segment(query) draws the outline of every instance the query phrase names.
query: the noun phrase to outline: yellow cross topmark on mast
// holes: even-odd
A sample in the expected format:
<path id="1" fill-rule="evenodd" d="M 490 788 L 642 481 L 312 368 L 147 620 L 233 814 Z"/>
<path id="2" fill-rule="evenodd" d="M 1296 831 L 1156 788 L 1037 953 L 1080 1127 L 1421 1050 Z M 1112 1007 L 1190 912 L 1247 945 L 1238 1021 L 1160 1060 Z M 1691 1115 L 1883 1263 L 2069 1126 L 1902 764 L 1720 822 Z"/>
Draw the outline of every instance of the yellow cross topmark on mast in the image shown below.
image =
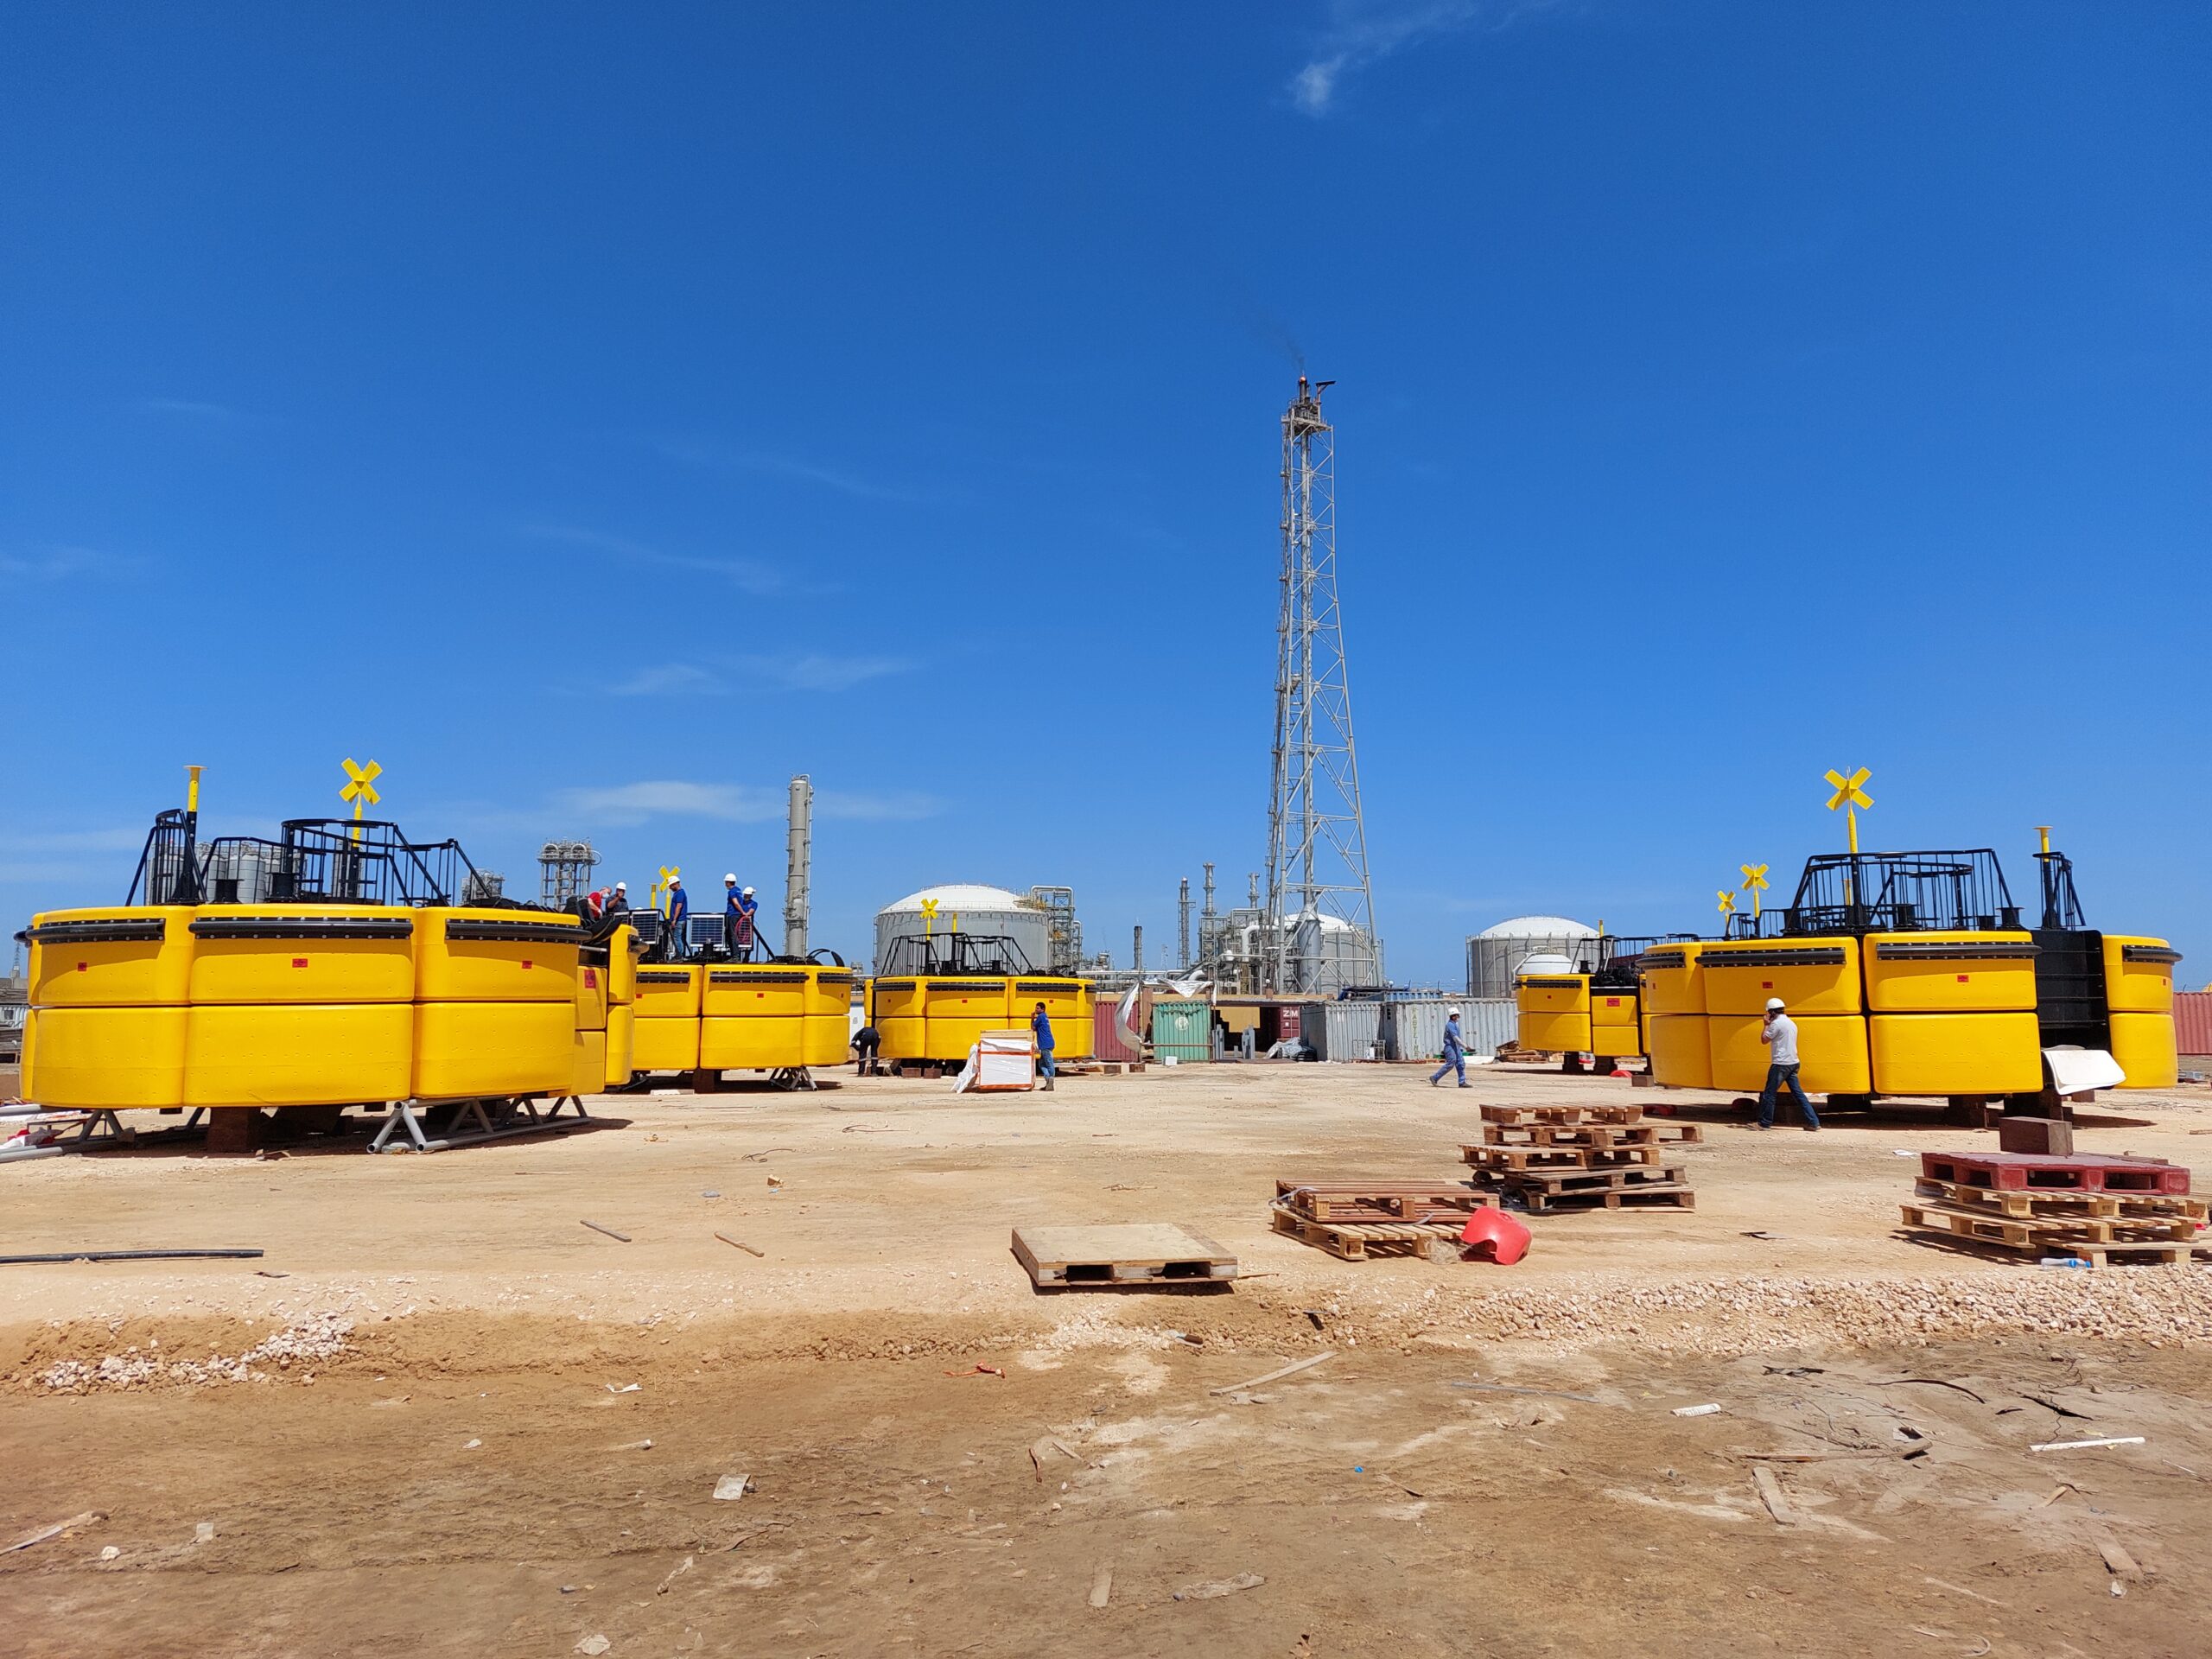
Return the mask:
<path id="1" fill-rule="evenodd" d="M 362 818 L 364 804 L 374 804 L 381 800 L 372 781 L 382 773 L 380 764 L 372 760 L 364 766 L 347 757 L 341 764 L 350 781 L 340 790 L 341 800 L 351 802 L 353 808 L 353 817 L 357 823 Z"/>

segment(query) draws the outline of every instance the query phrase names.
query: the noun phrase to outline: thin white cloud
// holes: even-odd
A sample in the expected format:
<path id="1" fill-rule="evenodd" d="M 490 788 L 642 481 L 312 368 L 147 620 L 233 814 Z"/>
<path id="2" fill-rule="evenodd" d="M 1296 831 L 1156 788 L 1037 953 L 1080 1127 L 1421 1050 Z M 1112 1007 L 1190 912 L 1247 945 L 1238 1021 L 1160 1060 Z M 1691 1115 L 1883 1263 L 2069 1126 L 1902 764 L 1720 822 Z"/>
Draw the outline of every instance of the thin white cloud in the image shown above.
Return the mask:
<path id="1" fill-rule="evenodd" d="M 637 826 L 660 817 L 690 817 L 738 823 L 767 822 L 783 817 L 789 800 L 785 791 L 677 780 L 651 780 L 595 789 L 573 789 L 563 791 L 557 798 L 561 809 L 577 817 L 618 827 Z"/>
<path id="2" fill-rule="evenodd" d="M 903 821 L 933 817 L 944 810 L 944 803 L 933 796 L 913 792 L 876 794 L 828 791 L 817 792 L 815 798 L 816 814 L 823 818 L 864 821 Z"/>
<path id="3" fill-rule="evenodd" d="M 532 539 L 611 553 L 632 561 L 702 572 L 721 578 L 749 596 L 762 597 L 788 592 L 792 585 L 782 573 L 769 564 L 751 558 L 697 556 L 671 553 L 648 544 L 581 527 L 558 524 L 524 525 L 521 533 Z"/>
<path id="4" fill-rule="evenodd" d="M 1303 113 L 1318 118 L 1330 112 L 1344 78 L 1424 40 L 1478 28 L 1494 33 L 1505 29 L 1526 13 L 1543 9 L 1552 0 L 1518 0 L 1517 4 L 1495 0 L 1332 0 L 1328 26 L 1322 30 L 1313 57 L 1293 76 L 1288 88 L 1294 105 Z"/>
<path id="5" fill-rule="evenodd" d="M 875 480 L 845 469 L 788 455 L 741 449 L 703 438 L 662 440 L 658 446 L 667 457 L 689 464 L 723 471 L 740 471 L 783 478 L 817 486 L 860 499 L 915 505 L 933 499 L 927 494 Z"/>
<path id="6" fill-rule="evenodd" d="M 608 688 L 609 695 L 621 696 L 726 696 L 731 689 L 721 677 L 705 669 L 684 663 L 649 666 L 639 671 L 629 678 Z"/>
<path id="7" fill-rule="evenodd" d="M 874 657 L 839 657 L 819 654 L 805 654 L 798 656 L 741 659 L 745 667 L 751 672 L 783 689 L 806 691 L 840 691 L 903 671 L 907 665 L 902 659 Z"/>
<path id="8" fill-rule="evenodd" d="M 59 582 L 79 576 L 99 576 L 113 573 L 132 562 L 87 548 L 63 546 L 33 553 L 0 553 L 0 582 Z"/>

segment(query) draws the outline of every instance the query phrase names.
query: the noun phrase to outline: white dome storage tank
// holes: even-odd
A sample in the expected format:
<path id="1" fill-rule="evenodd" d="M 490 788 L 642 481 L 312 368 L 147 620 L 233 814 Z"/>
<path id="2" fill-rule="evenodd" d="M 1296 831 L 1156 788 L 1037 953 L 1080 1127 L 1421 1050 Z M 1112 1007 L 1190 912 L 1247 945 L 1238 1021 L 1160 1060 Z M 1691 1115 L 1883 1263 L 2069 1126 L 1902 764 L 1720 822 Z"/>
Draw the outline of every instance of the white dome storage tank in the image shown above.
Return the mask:
<path id="1" fill-rule="evenodd" d="M 925 888 L 883 907 L 876 913 L 874 969 L 880 973 L 893 940 L 908 935 L 944 934 L 955 931 L 972 935 L 1007 937 L 1014 940 L 1033 971 L 1045 972 L 1052 959 L 1049 917 L 1038 902 L 1001 887 L 978 884 L 948 884 Z M 924 901 L 936 900 L 935 916 L 925 918 Z"/>
<path id="2" fill-rule="evenodd" d="M 1467 939 L 1468 996 L 1475 998 L 1511 997 L 1515 993 L 1515 978 L 1525 961 L 1533 957 L 1572 958 L 1580 942 L 1597 937 L 1595 929 L 1570 918 L 1554 915 L 1529 915 L 1504 920 Z"/>

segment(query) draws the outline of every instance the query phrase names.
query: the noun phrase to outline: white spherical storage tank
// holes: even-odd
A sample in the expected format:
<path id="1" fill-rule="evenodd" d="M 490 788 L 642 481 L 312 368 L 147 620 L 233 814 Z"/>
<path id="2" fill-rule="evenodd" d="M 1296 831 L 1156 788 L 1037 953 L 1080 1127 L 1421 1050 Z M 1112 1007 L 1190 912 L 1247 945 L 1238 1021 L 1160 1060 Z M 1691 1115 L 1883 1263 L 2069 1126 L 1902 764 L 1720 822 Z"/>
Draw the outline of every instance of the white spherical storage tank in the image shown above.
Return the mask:
<path id="1" fill-rule="evenodd" d="M 1468 995 L 1479 998 L 1511 997 L 1515 992 L 1515 976 L 1524 962 L 1533 957 L 1572 957 L 1578 943 L 1597 937 L 1595 929 L 1570 918 L 1554 915 L 1529 915 L 1504 920 L 1467 939 Z"/>
<path id="2" fill-rule="evenodd" d="M 957 932 L 980 936 L 1001 936 L 1013 938 L 1033 970 L 1043 972 L 1051 959 L 1048 917 L 1041 905 L 1005 888 L 978 884 L 948 884 L 925 888 L 883 907 L 876 914 L 874 971 L 883 972 L 894 941 L 903 937 Z M 925 917 L 924 906 L 928 900 L 935 900 L 935 916 Z"/>

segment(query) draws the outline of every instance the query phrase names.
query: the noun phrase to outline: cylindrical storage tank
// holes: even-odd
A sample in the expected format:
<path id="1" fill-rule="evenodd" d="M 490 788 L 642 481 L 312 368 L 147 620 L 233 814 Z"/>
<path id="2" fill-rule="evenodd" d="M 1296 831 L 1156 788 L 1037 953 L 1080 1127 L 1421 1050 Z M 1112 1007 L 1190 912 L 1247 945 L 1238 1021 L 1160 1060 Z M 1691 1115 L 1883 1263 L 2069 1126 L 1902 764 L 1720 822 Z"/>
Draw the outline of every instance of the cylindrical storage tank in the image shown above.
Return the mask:
<path id="1" fill-rule="evenodd" d="M 2102 941 L 2107 1008 L 2113 1013 L 2170 1014 L 2173 1005 L 2173 969 L 2183 957 L 2163 939 L 2106 934 Z"/>
<path id="2" fill-rule="evenodd" d="M 1781 997 L 1791 1014 L 1855 1014 L 1863 1012 L 1859 940 L 1847 935 L 1831 938 L 1708 941 L 1699 953 L 1705 982 L 1705 1002 L 1709 1014 L 1762 1014 L 1770 998 Z M 1726 1088 L 1742 1085 L 1716 1082 L 1716 1086 Z M 1716 1049 L 1716 1079 L 1719 1075 L 1719 1052 Z"/>
<path id="3" fill-rule="evenodd" d="M 1712 1058 L 1706 1016 L 1700 1014 L 1653 1014 L 1649 1020 L 1649 1052 L 1653 1079 L 1665 1086 L 1702 1089 L 1713 1087 Z"/>
<path id="4" fill-rule="evenodd" d="M 1164 1063 L 1172 1059 L 1179 1065 L 1210 1062 L 1211 1055 L 1210 1006 L 1198 1000 L 1162 999 L 1153 1003 L 1151 1036 L 1154 1058 Z"/>
<path id="5" fill-rule="evenodd" d="M 880 970 L 888 964 L 893 942 L 904 936 L 944 935 L 953 932 L 1012 938 L 1033 970 L 1045 971 L 1052 966 L 1051 924 L 1044 907 L 1006 888 L 978 884 L 950 884 L 925 888 L 893 902 L 876 913 L 874 966 Z M 934 900 L 935 915 L 925 917 L 924 904 Z M 963 1045 L 959 1056 L 964 1060 L 967 1047 Z"/>
<path id="6" fill-rule="evenodd" d="M 2171 1014 L 2114 1012 L 2110 1015 L 2111 1053 L 2126 1077 L 2119 1087 L 2126 1089 L 2171 1088 L 2178 1082 L 2178 1056 L 2175 1019 Z"/>
<path id="7" fill-rule="evenodd" d="M 964 1061 L 969 1052 L 985 1032 L 1006 1030 L 1025 1026 L 1026 1020 L 1014 1018 L 1010 1012 L 1010 981 L 1001 977 L 926 977 L 920 982 L 925 1016 L 925 1058 L 944 1061 Z"/>
<path id="8" fill-rule="evenodd" d="M 1643 1052 L 1637 997 L 1631 991 L 1611 990 L 1593 986 L 1589 992 L 1591 1037 L 1586 1051 L 1600 1057 L 1613 1058 L 1640 1055 Z"/>
<path id="9" fill-rule="evenodd" d="M 1314 1049 L 1318 1058 L 1327 1063 L 1351 1063 L 1377 1058 L 1381 1037 L 1381 1002 L 1370 1000 L 1339 1001 L 1309 1005 L 1309 1016 L 1301 1030 L 1305 1039 Z"/>
<path id="10" fill-rule="evenodd" d="M 1044 1003 L 1055 1040 L 1055 1055 L 1061 1061 L 1091 1058 L 1095 1042 L 1090 986 L 1078 979 L 1054 978 L 1017 979 L 1012 987 L 1009 1015 L 1012 1026 L 1027 1029 L 1039 1003 Z"/>
<path id="11" fill-rule="evenodd" d="M 610 1090 L 620 1088 L 630 1083 L 633 1069 L 634 1006 L 628 1002 L 610 1005 L 606 1032 L 603 1073 L 604 1088 Z"/>
<path id="12" fill-rule="evenodd" d="M 2037 1091 L 2044 1084 L 2040 1027 L 2033 1011 L 1948 1014 L 1879 1014 L 1869 1019 L 1872 1083 L 1875 1092 L 1887 1095 L 1932 1096 L 1985 1096 Z"/>
<path id="13" fill-rule="evenodd" d="M 30 944 L 27 1001 L 32 1007 L 182 1007 L 188 1001 L 194 941 L 188 929 L 194 912 L 188 906 L 118 907 L 41 912 L 34 917 L 26 934 Z"/>
<path id="14" fill-rule="evenodd" d="M 810 1066 L 832 1066 L 842 1064 L 852 1053 L 850 1014 L 855 974 L 849 969 L 817 966 L 808 969 L 812 980 L 803 1021 L 802 1064 Z"/>
<path id="15" fill-rule="evenodd" d="M 1649 1016 L 1707 1014 L 1707 1010 L 1701 956 L 1704 941 L 1678 941 L 1659 945 L 1643 952 L 1638 959 L 1639 1003 L 1642 1013 Z"/>
<path id="16" fill-rule="evenodd" d="M 1424 1062 L 1441 1058 L 1448 1005 L 1440 999 L 1404 999 L 1386 1000 L 1382 1007 L 1382 1031 L 1385 1058 L 1395 1062 Z"/>
<path id="17" fill-rule="evenodd" d="M 1571 963 L 1581 942 L 1596 937 L 1596 930 L 1562 916 L 1534 915 L 1514 918 L 1499 923 L 1467 939 L 1468 969 L 1467 991 L 1471 999 L 1496 999 L 1513 996 L 1524 963 L 1532 957 L 1564 957 Z"/>
<path id="18" fill-rule="evenodd" d="M 1866 1017 L 1855 1015 L 1795 1015 L 1801 1059 L 1800 1083 L 1808 1093 L 1862 1095 L 1873 1092 Z M 1763 1020 L 1761 1015 L 1715 1013 L 1706 1019 L 1711 1063 L 1711 1087 L 1754 1095 L 1764 1087 L 1770 1064 L 1770 1049 L 1760 1040 Z"/>
<path id="19" fill-rule="evenodd" d="M 1923 933 L 1869 933 L 1860 941 L 1868 1009 L 1872 1014 L 2033 1011 L 2037 1006 L 2036 959 L 2039 950 L 2027 932 L 1933 931 Z"/>

